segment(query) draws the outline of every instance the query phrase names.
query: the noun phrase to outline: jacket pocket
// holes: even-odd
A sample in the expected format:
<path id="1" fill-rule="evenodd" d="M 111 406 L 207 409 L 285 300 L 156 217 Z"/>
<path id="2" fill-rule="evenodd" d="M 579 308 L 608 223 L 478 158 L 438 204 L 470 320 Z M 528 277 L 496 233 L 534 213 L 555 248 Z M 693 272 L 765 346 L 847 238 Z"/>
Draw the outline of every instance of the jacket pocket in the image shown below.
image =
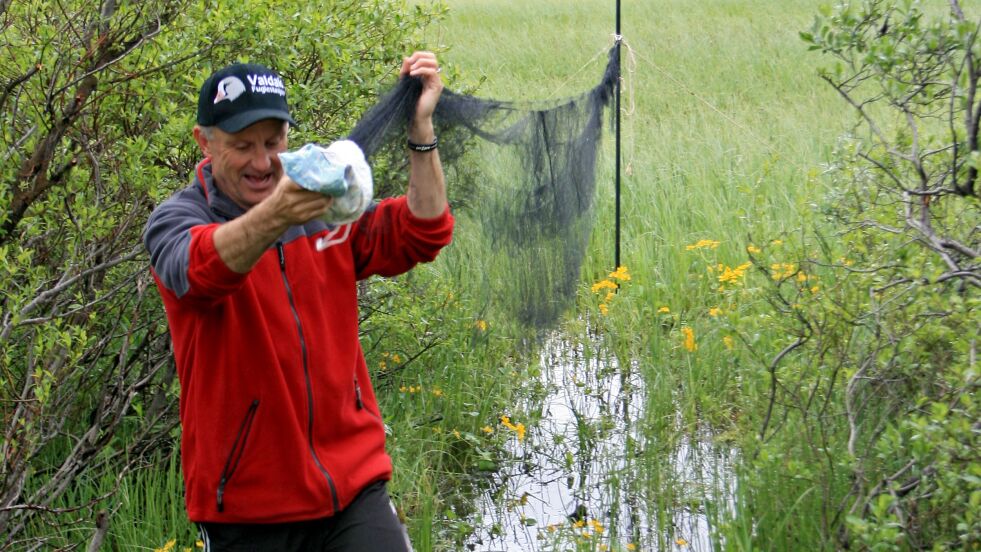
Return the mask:
<path id="1" fill-rule="evenodd" d="M 357 376 L 354 377 L 355 403 L 357 410 L 364 410 L 379 421 L 383 423 L 383 421 L 380 415 L 369 408 L 367 408 L 363 400 L 362 393 Z"/>
<path id="2" fill-rule="evenodd" d="M 234 474 L 244 453 L 247 441 L 255 416 L 259 403 L 259 399 L 254 399 L 250 405 L 239 427 L 221 474 L 217 489 L 216 497 L 217 511 L 222 513 L 224 509 L 224 494 L 226 486 Z"/>

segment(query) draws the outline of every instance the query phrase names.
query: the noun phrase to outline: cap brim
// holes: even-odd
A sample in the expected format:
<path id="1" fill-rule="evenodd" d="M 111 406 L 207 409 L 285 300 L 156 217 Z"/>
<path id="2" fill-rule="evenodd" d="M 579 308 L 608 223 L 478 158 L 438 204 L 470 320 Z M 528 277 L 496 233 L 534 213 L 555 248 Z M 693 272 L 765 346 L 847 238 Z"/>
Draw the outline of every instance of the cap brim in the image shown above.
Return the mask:
<path id="1" fill-rule="evenodd" d="M 293 126 L 297 126 L 297 124 L 288 113 L 280 109 L 256 109 L 237 114 L 215 125 L 222 130 L 229 133 L 236 133 L 257 122 L 267 119 L 276 119 L 288 122 Z"/>

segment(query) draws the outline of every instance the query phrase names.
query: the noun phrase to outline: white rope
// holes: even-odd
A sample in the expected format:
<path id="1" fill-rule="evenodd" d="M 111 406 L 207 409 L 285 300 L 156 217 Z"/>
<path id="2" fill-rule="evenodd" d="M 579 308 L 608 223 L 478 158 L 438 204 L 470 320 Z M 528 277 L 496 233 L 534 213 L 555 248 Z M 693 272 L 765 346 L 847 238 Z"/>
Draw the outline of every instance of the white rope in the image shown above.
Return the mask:
<path id="1" fill-rule="evenodd" d="M 599 57 L 608 52 L 608 47 L 599 51 L 578 70 L 562 82 L 550 95 L 546 97 L 546 100 L 550 100 L 556 96 L 568 83 L 596 61 Z"/>

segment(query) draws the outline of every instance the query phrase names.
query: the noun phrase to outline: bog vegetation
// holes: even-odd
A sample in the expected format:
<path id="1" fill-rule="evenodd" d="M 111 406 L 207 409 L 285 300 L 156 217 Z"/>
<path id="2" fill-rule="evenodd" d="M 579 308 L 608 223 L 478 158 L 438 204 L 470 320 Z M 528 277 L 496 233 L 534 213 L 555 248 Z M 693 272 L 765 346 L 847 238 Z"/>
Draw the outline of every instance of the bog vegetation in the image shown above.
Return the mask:
<path id="1" fill-rule="evenodd" d="M 697 511 L 708 521 L 711 545 L 720 549 L 968 550 L 981 546 L 981 416 L 977 401 L 981 250 L 979 160 L 981 13 L 956 1 L 926 6 L 910 0 L 859 0 L 821 8 L 818 2 L 787 1 L 778 15 L 767 1 L 727 1 L 695 4 L 677 1 L 627 7 L 628 70 L 626 268 L 610 267 L 611 202 L 606 184 L 598 191 L 597 220 L 575 308 L 557 331 L 644 390 L 618 469 L 598 477 L 647 519 L 631 527 L 599 509 L 585 509 L 560 521 L 520 518 L 542 549 L 621 550 L 683 548 L 695 539 L 673 527 L 673 511 Z M 455 86 L 514 96 L 529 90 L 578 92 L 594 84 L 600 68 L 575 72 L 594 53 L 608 49 L 607 5 L 550 1 L 520 11 L 482 0 L 435 5 L 384 0 L 313 3 L 255 0 L 227 6 L 199 0 L 0 2 L 0 431 L 0 549 L 95 546 L 193 548 L 195 533 L 183 516 L 178 448 L 177 389 L 164 319 L 138 236 L 152 207 L 185 184 L 198 155 L 190 137 L 197 86 L 211 70 L 236 59 L 277 66 L 287 82 L 298 127 L 293 145 L 343 136 L 393 77 L 401 55 L 417 46 L 441 48 Z M 397 280 L 374 280 L 362 288 L 362 339 L 390 431 L 389 448 L 397 467 L 393 490 L 418 549 L 457 549 L 499 536 L 506 525 L 474 510 L 475 494 L 501 489 L 485 484 L 524 447 L 541 447 L 538 341 L 482 291 L 487 278 L 507 284 L 508 274 L 473 267 L 486 244 L 467 222 L 477 209 L 458 188 L 459 220 L 454 246 L 437 261 Z M 664 456 L 697 434 L 730 451 L 736 484 L 694 490 L 666 475 Z M 560 442 L 570 473 L 610 426 L 608 419 L 581 419 L 576 443 Z M 400 189 L 401 158 L 393 151 L 375 164 L 382 195 Z M 570 47 L 530 56 L 523 38 L 537 21 L 542 42 L 572 41 Z M 496 495 L 506 516 L 528 498 Z M 479 187 L 470 166 L 455 168 Z M 575 382 L 583 394 L 596 392 L 591 383 Z"/>

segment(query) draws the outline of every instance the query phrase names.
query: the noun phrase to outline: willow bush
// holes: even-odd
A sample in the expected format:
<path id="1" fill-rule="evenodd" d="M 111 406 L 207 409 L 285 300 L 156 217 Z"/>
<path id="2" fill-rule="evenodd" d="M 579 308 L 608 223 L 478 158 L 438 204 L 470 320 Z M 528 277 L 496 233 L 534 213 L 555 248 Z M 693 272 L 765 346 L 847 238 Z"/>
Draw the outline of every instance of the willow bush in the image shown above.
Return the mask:
<path id="1" fill-rule="evenodd" d="M 174 447 L 177 424 L 177 392 L 165 321 L 139 237 L 151 208 L 186 183 L 200 155 L 191 137 L 198 85 L 215 69 L 233 61 L 252 61 L 278 68 L 287 82 L 294 116 L 302 124 L 291 136 L 294 145 L 340 138 L 375 99 L 377 88 L 394 80 L 402 56 L 416 47 L 419 31 L 445 11 L 441 5 L 412 5 L 396 0 L 342 1 L 325 3 L 255 0 L 226 4 L 195 0 L 100 1 L 64 0 L 55 3 L 27 0 L 0 3 L 0 287 L 0 421 L 3 433 L 0 470 L 0 548 L 67 544 L 44 527 L 77 525 L 77 534 L 88 534 L 111 494 L 67 501 L 65 493 L 80 481 L 123 475 Z M 399 161 L 382 159 L 376 172 L 382 194 L 397 190 Z"/>
<path id="2" fill-rule="evenodd" d="M 965 15 L 957 0 L 950 1 L 946 15 L 935 4 L 928 13 L 917 1 L 864 0 L 825 9 L 802 38 L 828 62 L 820 75 L 858 115 L 855 130 L 843 139 L 825 173 L 830 193 L 795 239 L 798 257 L 787 263 L 759 254 L 753 261 L 767 278 L 772 316 L 765 318 L 770 335 L 784 335 L 780 352 L 767 359 L 758 375 L 765 402 L 757 410 L 758 431 L 741 491 L 741 508 L 760 523 L 741 532 L 765 550 L 810 547 L 868 550 L 970 550 L 981 545 L 981 476 L 977 358 L 981 277 L 981 208 L 978 178 L 981 56 L 978 15 Z"/>

